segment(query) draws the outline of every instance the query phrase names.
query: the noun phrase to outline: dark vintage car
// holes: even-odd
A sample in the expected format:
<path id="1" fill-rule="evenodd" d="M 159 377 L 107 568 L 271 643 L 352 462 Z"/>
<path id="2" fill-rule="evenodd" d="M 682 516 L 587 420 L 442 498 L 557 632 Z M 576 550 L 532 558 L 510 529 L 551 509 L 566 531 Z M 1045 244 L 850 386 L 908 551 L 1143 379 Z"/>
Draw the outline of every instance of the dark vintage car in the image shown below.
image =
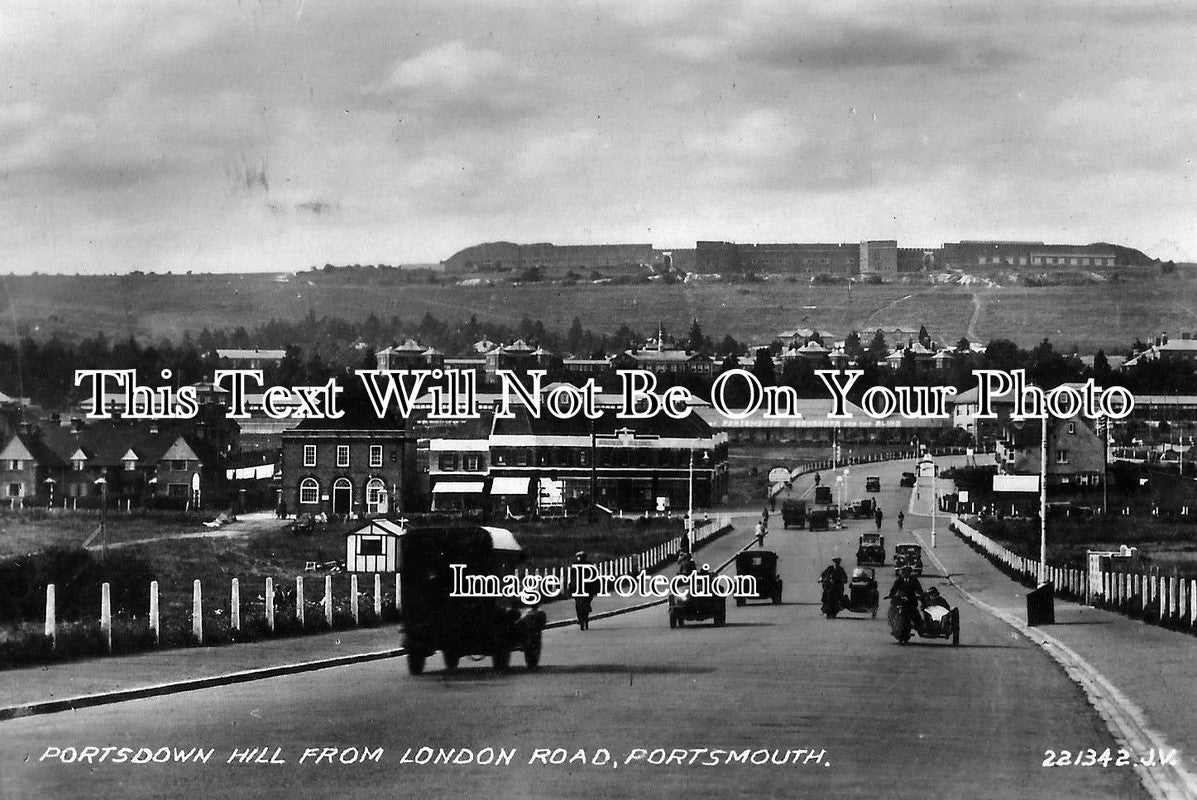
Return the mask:
<path id="1" fill-rule="evenodd" d="M 792 525 L 799 528 L 805 527 L 807 520 L 807 506 L 806 501 L 800 500 L 787 500 L 782 502 L 781 513 L 783 524 L 783 529 L 788 528 Z"/>
<path id="2" fill-rule="evenodd" d="M 723 626 L 726 620 L 726 598 L 722 596 L 710 596 L 693 594 L 687 590 L 676 593 L 671 593 L 668 602 L 669 623 L 671 628 L 683 627 L 686 621 L 712 620 L 715 626 Z"/>
<path id="3" fill-rule="evenodd" d="M 867 476 L 865 487 L 866 492 L 881 492 L 880 476 Z"/>
<path id="4" fill-rule="evenodd" d="M 871 498 L 865 499 L 857 499 L 852 501 L 844 508 L 844 516 L 858 519 L 873 519 L 877 509 L 877 504 L 875 500 Z"/>
<path id="5" fill-rule="evenodd" d="M 878 533 L 864 533 L 859 538 L 859 544 L 856 556 L 858 565 L 884 565 L 886 556 L 884 536 Z"/>
<path id="6" fill-rule="evenodd" d="M 545 614 L 538 609 L 522 611 L 514 600 L 498 597 L 455 597 L 451 565 L 464 564 L 466 575 L 503 577 L 512 574 L 524 555 L 513 534 L 506 529 L 480 526 L 460 526 L 406 530 L 399 538 L 399 566 L 403 636 L 409 672 L 414 675 L 422 674 L 427 656 L 441 650 L 447 670 L 455 670 L 462 656 L 490 656 L 497 671 L 507 670 L 513 650 L 522 650 L 528 670 L 536 669 L 540 661 Z"/>
<path id="7" fill-rule="evenodd" d="M 831 486 L 822 485 L 815 487 L 815 504 L 830 504 L 833 502 L 832 495 L 832 490 Z"/>
<path id="8" fill-rule="evenodd" d="M 755 594 L 736 597 L 736 604 L 741 607 L 749 600 L 769 600 L 774 604 L 781 604 L 783 582 L 777 571 L 778 557 L 775 552 L 763 550 L 749 550 L 737 554 L 735 560 L 736 574 L 740 576 L 750 576 L 754 578 L 757 590 Z"/>
<path id="9" fill-rule="evenodd" d="M 911 488 L 915 486 L 917 482 L 916 476 L 914 472 L 903 472 L 900 481 L 900 486 L 904 488 Z"/>
<path id="10" fill-rule="evenodd" d="M 810 511 L 807 518 L 808 527 L 811 532 L 817 531 L 829 530 L 832 522 L 832 516 L 830 512 L 822 509 Z"/>
<path id="11" fill-rule="evenodd" d="M 903 543 L 895 545 L 894 551 L 894 563 L 895 571 L 899 571 L 904 566 L 911 565 L 914 575 L 921 575 L 923 571 L 922 550 L 920 545 L 916 543 Z"/>

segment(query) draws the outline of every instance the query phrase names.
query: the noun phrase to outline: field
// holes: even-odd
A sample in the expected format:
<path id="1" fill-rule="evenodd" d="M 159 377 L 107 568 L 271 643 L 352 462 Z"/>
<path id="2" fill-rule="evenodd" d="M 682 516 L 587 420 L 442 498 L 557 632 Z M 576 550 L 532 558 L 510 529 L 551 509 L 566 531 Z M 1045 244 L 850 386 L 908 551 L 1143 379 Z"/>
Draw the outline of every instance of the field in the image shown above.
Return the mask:
<path id="1" fill-rule="evenodd" d="M 1049 515 L 1047 538 L 1049 563 L 1086 568 L 1086 550 L 1116 550 L 1122 545 L 1137 547 L 1145 565 L 1169 571 L 1175 568 L 1182 574 L 1197 577 L 1197 526 L 1192 522 L 1163 520 L 1142 515 L 1081 518 L 1054 518 Z M 1038 523 L 1026 520 L 989 520 L 981 524 L 980 531 L 1023 556 L 1037 558 L 1039 545 Z"/>
<path id="2" fill-rule="evenodd" d="M 29 332 L 43 337 L 57 331 L 77 338 L 101 331 L 111 337 L 175 338 L 188 331 L 246 326 L 272 318 L 295 319 L 309 313 L 360 320 L 370 313 L 417 322 L 428 312 L 444 320 L 465 321 L 470 318 L 514 324 L 526 315 L 564 332 L 576 316 L 591 331 L 610 334 L 623 322 L 648 335 L 660 324 L 680 335 L 697 316 L 706 334 L 718 340 L 727 332 L 742 341 L 763 342 L 787 328 L 812 327 L 842 335 L 853 329 L 867 331 L 882 327 L 927 327 L 940 342 L 954 343 L 963 335 L 977 342 L 1003 337 L 1029 347 L 1048 337 L 1060 349 L 1125 351 L 1136 337 L 1146 339 L 1159 332 L 1197 331 L 1197 276 L 1189 269 L 1168 277 L 1149 271 L 1120 283 L 1071 286 L 990 288 L 905 282 L 881 285 L 820 286 L 778 277 L 759 284 L 632 285 L 548 284 L 469 286 L 396 282 L 354 274 L 327 276 L 257 274 L 223 275 L 7 276 L 0 283 L 1 338 Z"/>

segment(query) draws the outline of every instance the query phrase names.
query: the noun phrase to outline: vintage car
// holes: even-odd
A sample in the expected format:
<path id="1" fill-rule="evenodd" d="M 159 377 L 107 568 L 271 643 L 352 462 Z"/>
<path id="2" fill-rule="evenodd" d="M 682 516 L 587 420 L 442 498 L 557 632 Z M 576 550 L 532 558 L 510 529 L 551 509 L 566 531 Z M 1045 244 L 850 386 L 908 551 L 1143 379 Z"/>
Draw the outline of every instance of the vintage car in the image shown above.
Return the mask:
<path id="1" fill-rule="evenodd" d="M 920 544 L 914 543 L 902 543 L 894 546 L 894 562 L 895 572 L 908 565 L 912 567 L 913 574 L 917 576 L 923 574 L 923 564 Z"/>
<path id="2" fill-rule="evenodd" d="M 749 550 L 737 554 L 735 560 L 736 574 L 754 577 L 757 590 L 755 594 L 736 597 L 736 604 L 741 607 L 749 600 L 769 600 L 774 604 L 781 604 L 783 582 L 777 571 L 778 557 L 775 552 L 763 550 Z"/>
<path id="3" fill-rule="evenodd" d="M 786 500 L 782 502 L 781 513 L 784 530 L 792 525 L 801 528 L 805 527 L 807 520 L 807 505 L 805 500 Z"/>
<path id="4" fill-rule="evenodd" d="M 831 513 L 826 510 L 820 509 L 811 511 L 808 515 L 807 520 L 809 530 L 813 532 L 816 531 L 829 530 L 831 525 L 832 517 Z"/>
<path id="5" fill-rule="evenodd" d="M 452 565 L 464 564 L 464 575 L 501 577 L 512 574 L 524 555 L 513 534 L 507 529 L 482 526 L 457 526 L 406 530 L 399 538 L 399 568 L 403 638 L 409 672 L 414 675 L 422 674 L 427 656 L 441 650 L 447 671 L 455 670 L 462 656 L 490 656 L 497 671 L 507 670 L 513 650 L 522 650 L 527 668 L 532 671 L 539 665 L 546 615 L 536 607 L 522 612 L 514 600 L 498 597 L 464 597 L 455 595 Z"/>
<path id="6" fill-rule="evenodd" d="M 877 505 L 875 500 L 871 498 L 865 499 L 856 499 L 850 502 L 844 509 L 844 516 L 859 519 L 873 519 L 877 509 Z"/>
<path id="7" fill-rule="evenodd" d="M 900 486 L 904 488 L 911 488 L 915 486 L 918 481 L 914 472 L 903 472 L 900 481 Z"/>
<path id="8" fill-rule="evenodd" d="M 881 492 L 880 477 L 878 476 L 868 476 L 866 479 L 865 490 L 868 492 Z"/>
<path id="9" fill-rule="evenodd" d="M 884 536 L 878 533 L 866 533 L 859 536 L 859 544 L 856 556 L 858 565 L 884 565 L 886 558 Z"/>
<path id="10" fill-rule="evenodd" d="M 829 504 L 833 503 L 832 492 L 831 486 L 821 485 L 815 487 L 815 504 Z"/>
<path id="11" fill-rule="evenodd" d="M 676 593 L 671 593 L 668 600 L 669 628 L 683 627 L 686 621 L 700 621 L 710 619 L 715 626 L 723 626 L 726 620 L 726 597 L 697 595 L 687 591 L 683 591 Z"/>

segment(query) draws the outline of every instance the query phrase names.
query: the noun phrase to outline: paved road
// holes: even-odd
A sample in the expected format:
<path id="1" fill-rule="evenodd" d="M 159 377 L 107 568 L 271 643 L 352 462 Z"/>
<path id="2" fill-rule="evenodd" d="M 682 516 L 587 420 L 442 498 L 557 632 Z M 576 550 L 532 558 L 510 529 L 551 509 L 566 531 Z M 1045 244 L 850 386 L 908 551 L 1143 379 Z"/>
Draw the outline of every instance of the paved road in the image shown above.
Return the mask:
<path id="1" fill-rule="evenodd" d="M 766 546 L 779 552 L 787 585 L 784 606 L 730 607 L 727 627 L 691 626 L 671 632 L 661 607 L 596 623 L 588 633 L 571 628 L 547 633 L 543 671 L 498 676 L 481 664 L 412 679 L 395 660 L 5 723 L 0 747 L 0 797 L 147 798 L 169 796 L 260 798 L 273 796 L 379 798 L 766 797 L 1144 797 L 1130 768 L 1041 767 L 1046 749 L 1116 747 L 1080 691 L 1043 653 L 1004 625 L 964 605 L 961 647 L 920 639 L 900 648 L 888 636 L 884 619 L 851 614 L 829 621 L 818 614 L 817 572 L 836 553 L 851 567 L 858 533 L 875 528 L 872 522 L 851 523 L 847 531 L 781 531 L 776 516 Z M 209 764 L 70 764 L 40 759 L 47 747 L 215 748 Z M 626 762 L 637 749 L 813 750 L 820 758 L 785 764 L 704 766 L 705 753 L 693 765 Z M 402 763 L 406 750 L 423 748 L 514 748 L 511 766 L 466 766 Z M 882 475 L 887 547 L 899 540 L 893 518 L 910 496 L 897 488 L 898 467 L 853 467 L 848 495 L 857 497 L 865 475 Z M 379 762 L 353 765 L 299 763 L 306 748 L 384 748 Z M 527 763 L 537 747 L 583 751 L 592 759 L 605 747 L 619 765 Z M 232 748 L 280 748 L 281 764 L 226 764 Z"/>

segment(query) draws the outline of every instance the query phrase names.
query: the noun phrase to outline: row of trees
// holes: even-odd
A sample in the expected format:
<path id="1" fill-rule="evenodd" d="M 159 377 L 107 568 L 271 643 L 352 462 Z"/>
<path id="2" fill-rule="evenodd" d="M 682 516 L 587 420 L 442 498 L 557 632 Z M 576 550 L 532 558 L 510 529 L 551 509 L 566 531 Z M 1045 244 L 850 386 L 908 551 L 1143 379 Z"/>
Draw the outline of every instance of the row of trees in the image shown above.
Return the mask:
<path id="1" fill-rule="evenodd" d="M 267 380 L 282 384 L 319 383 L 354 368 L 374 366 L 375 349 L 411 337 L 452 357 L 474 354 L 474 343 L 484 339 L 501 343 L 521 339 L 555 353 L 597 358 L 644 346 L 661 333 L 666 344 L 712 355 L 718 362 L 717 372 L 738 367 L 747 346 L 727 334 L 716 343 L 695 319 L 684 336 L 672 336 L 664 330 L 636 331 L 625 323 L 608 335 L 585 329 L 577 317 L 565 332 L 550 330 L 540 321 L 525 317 L 516 326 L 480 322 L 474 317 L 463 323 L 447 322 L 429 313 L 415 323 L 393 316 L 386 320 L 372 314 L 360 321 L 310 315 L 298 321 L 271 320 L 251 329 L 204 330 L 194 337 L 187 333 L 179 342 L 144 343 L 133 338 L 110 341 L 102 334 L 78 342 L 24 337 L 16 343 L 0 342 L 0 392 L 24 396 L 45 407 L 60 408 L 79 396 L 73 381 L 76 369 L 135 369 L 142 384 L 177 385 L 211 379 L 217 348 L 272 348 L 286 350 L 283 362 L 267 371 Z M 1028 351 L 1005 339 L 991 341 L 983 352 L 973 353 L 966 338 L 957 342 L 955 356 L 945 371 L 927 371 L 908 352 L 896 370 L 878 366 L 893 350 L 880 329 L 865 340 L 856 330 L 846 337 L 843 350 L 865 373 L 855 388 L 861 392 L 872 386 L 951 384 L 962 390 L 974 385 L 973 369 L 1026 369 L 1031 382 L 1046 388 L 1091 378 L 1103 386 L 1118 384 L 1143 394 L 1197 394 L 1197 373 L 1192 365 L 1167 360 L 1146 361 L 1125 372 L 1113 372 L 1103 351 L 1088 368 L 1075 353 L 1060 352 L 1046 339 Z M 805 397 L 826 397 L 826 388 L 813 371 L 823 365 L 802 359 L 788 359 L 779 371 L 773 358 L 781 349 L 781 343 L 757 351 L 752 370 L 765 385 L 788 385 Z M 708 388 L 692 377 L 679 376 L 670 380 L 702 393 Z M 924 326 L 917 337 L 925 347 L 934 345 Z M 550 377 L 566 378 L 558 359 Z M 163 370 L 170 370 L 170 378 L 160 377 Z"/>

